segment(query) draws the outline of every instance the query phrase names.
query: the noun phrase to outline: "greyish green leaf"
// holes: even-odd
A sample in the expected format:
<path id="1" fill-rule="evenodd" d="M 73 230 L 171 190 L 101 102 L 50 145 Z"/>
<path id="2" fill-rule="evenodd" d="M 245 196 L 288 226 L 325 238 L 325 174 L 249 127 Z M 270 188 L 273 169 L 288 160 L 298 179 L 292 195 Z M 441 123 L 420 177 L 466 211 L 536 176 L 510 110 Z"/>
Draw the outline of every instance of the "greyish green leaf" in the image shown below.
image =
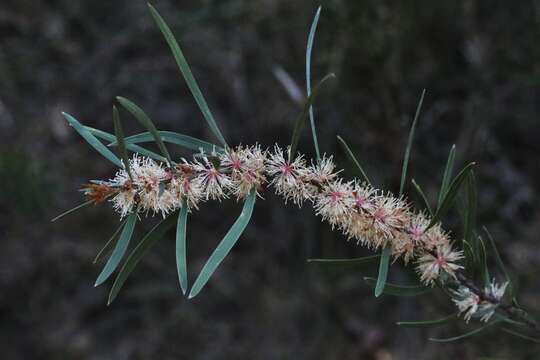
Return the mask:
<path id="1" fill-rule="evenodd" d="M 338 135 L 337 138 L 342 146 L 345 152 L 349 158 L 355 165 L 360 172 L 365 182 L 367 182 L 371 186 L 371 182 L 368 177 L 366 173 L 362 167 L 352 151 L 348 145 L 342 137 Z"/>
<path id="2" fill-rule="evenodd" d="M 92 147 L 107 159 L 119 167 L 122 167 L 122 163 L 119 158 L 115 155 L 104 145 L 90 132 L 76 119 L 71 115 L 62 111 L 62 114 L 67 121 Z"/>
<path id="3" fill-rule="evenodd" d="M 402 296 L 409 297 L 421 295 L 431 291 L 432 289 L 423 285 L 400 285 L 392 284 L 385 282 L 385 285 L 381 292 L 381 294 L 396 296 Z M 378 279 L 370 277 L 364 277 L 364 281 L 369 285 L 375 288 L 378 283 L 379 285 Z"/>
<path id="4" fill-rule="evenodd" d="M 250 220 L 256 200 L 256 191 L 252 190 L 245 201 L 241 214 L 211 255 L 198 276 L 191 290 L 188 298 L 194 298 L 203 288 L 219 265 L 229 253 L 245 229 Z"/>
<path id="5" fill-rule="evenodd" d="M 180 47 L 168 25 L 152 5 L 148 4 L 150 12 L 153 18 L 163 35 L 172 52 L 176 62 L 196 102 L 211 130 L 224 148 L 227 148 L 227 144 L 224 137 L 219 129 L 203 95 L 192 73 L 189 65 Z"/>
<path id="6" fill-rule="evenodd" d="M 109 259 L 104 267 L 102 271 L 99 275 L 94 285 L 96 287 L 100 285 L 108 279 L 110 275 L 114 272 L 117 267 L 122 259 L 127 249 L 132 236 L 137 218 L 137 213 L 131 213 L 128 217 L 121 233 L 118 241 Z"/>
<path id="7" fill-rule="evenodd" d="M 160 222 L 149 231 L 130 254 L 117 276 L 110 291 L 107 305 L 110 305 L 118 295 L 125 282 L 131 273 L 142 258 L 158 240 L 162 238 L 170 228 L 172 228 L 176 222 L 177 218 L 177 214 L 175 213 L 170 215 L 165 219 Z"/>
<path id="8" fill-rule="evenodd" d="M 183 200 L 182 206 L 179 213 L 177 222 L 176 235 L 176 248 L 175 246 L 177 270 L 180 286 L 183 294 L 185 295 L 188 287 L 187 268 L 186 245 L 186 237 L 188 210 L 187 204 Z"/>
<path id="9" fill-rule="evenodd" d="M 170 164 L 172 161 L 168 151 L 165 146 L 155 126 L 152 121 L 148 116 L 141 108 L 131 101 L 123 97 L 117 96 L 116 98 L 119 103 L 139 121 L 139 123 L 149 130 L 158 146 L 161 152 L 165 157 Z"/>
<path id="10" fill-rule="evenodd" d="M 454 201 L 458 191 L 463 182 L 476 163 L 472 162 L 465 166 L 458 174 L 454 179 L 451 184 L 443 199 L 442 203 L 431 220 L 426 230 L 437 224 L 450 208 Z"/>
<path id="11" fill-rule="evenodd" d="M 149 157 L 156 160 L 163 162 L 167 162 L 166 158 L 160 155 L 135 144 L 126 144 L 126 148 L 131 151 L 138 154 Z M 116 143 L 116 136 L 101 130 L 96 129 L 91 127 L 85 126 L 85 128 L 89 131 L 95 136 L 99 138 L 107 141 L 111 143 L 112 142 Z"/>
<path id="12" fill-rule="evenodd" d="M 295 121 L 294 126 L 293 132 L 291 140 L 291 146 L 289 156 L 289 160 L 292 161 L 296 155 L 298 143 L 300 136 L 305 124 L 309 110 L 318 94 L 323 84 L 328 80 L 335 77 L 335 74 L 331 73 L 323 78 L 317 85 L 312 92 L 308 97 L 305 103 L 304 107 L 302 111 Z"/>
<path id="13" fill-rule="evenodd" d="M 311 62 L 312 50 L 315 38 L 316 31 L 320 15 L 321 10 L 321 6 L 319 6 L 314 17 L 310 30 L 306 49 L 306 59 L 305 63 L 306 67 L 306 82 L 307 96 L 309 97 L 311 94 Z M 309 115 L 313 140 L 316 153 L 317 160 L 320 161 L 321 159 L 315 124 L 313 106 L 309 106 Z"/>
<path id="14" fill-rule="evenodd" d="M 203 150 L 206 154 L 210 154 L 214 152 L 223 153 L 224 149 L 221 147 L 193 137 L 169 131 L 158 131 L 160 138 L 165 142 L 175 144 L 191 150 L 198 151 Z M 125 139 L 126 144 L 135 144 L 153 141 L 154 137 L 148 132 L 142 133 L 130 136 Z M 115 146 L 117 142 L 111 142 L 108 146 Z"/>

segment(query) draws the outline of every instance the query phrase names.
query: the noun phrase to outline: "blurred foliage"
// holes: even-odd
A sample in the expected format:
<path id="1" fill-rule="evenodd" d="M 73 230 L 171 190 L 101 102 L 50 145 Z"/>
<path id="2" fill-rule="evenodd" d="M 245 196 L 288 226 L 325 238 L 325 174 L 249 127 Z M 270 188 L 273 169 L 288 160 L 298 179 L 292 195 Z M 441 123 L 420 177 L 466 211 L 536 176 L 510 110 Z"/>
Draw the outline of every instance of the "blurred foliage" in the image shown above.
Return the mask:
<path id="1" fill-rule="evenodd" d="M 3 0 L 0 6 L 0 196 L 2 247 L 0 254 L 0 340 L 4 359 L 38 358 L 89 359 L 198 358 L 417 359 L 536 358 L 538 348 L 511 337 L 486 332 L 463 343 L 433 344 L 426 337 L 447 337 L 464 332 L 465 326 L 416 330 L 394 326 L 396 321 L 442 318 L 453 310 L 445 297 L 429 296 L 408 300 L 384 296 L 376 300 L 362 276 L 376 276 L 376 265 L 367 264 L 341 271 L 306 263 L 307 257 L 359 257 L 371 254 L 330 231 L 307 209 L 286 208 L 270 194 L 256 205 L 252 223 L 200 296 L 189 302 L 181 296 L 175 267 L 173 231 L 158 244 L 134 272 L 114 305 L 105 307 L 107 287 L 93 288 L 93 282 L 102 265 L 92 267 L 92 259 L 119 223 L 108 206 L 92 207 L 51 226 L 49 219 L 81 201 L 78 188 L 89 179 L 112 177 L 114 169 L 69 129 L 59 112 L 71 112 L 85 124 L 112 132 L 111 105 L 115 95 L 126 96 L 142 106 L 162 130 L 172 130 L 205 139 L 213 139 L 143 1 Z M 318 95 L 315 108 L 322 152 L 334 154 L 349 176 L 358 174 L 335 137 L 343 136 L 375 185 L 397 192 L 406 136 L 422 88 L 428 89 L 408 169 L 434 206 L 449 148 L 457 143 L 456 169 L 469 161 L 477 161 L 478 225 L 488 226 L 512 275 L 516 277 L 522 305 L 540 310 L 538 235 L 539 146 L 540 50 L 540 4 L 531 0 L 521 2 L 465 0 L 456 2 L 324 0 L 313 55 L 313 83 L 332 71 L 337 77 Z M 298 107 L 274 75 L 279 66 L 304 90 L 304 54 L 309 26 L 318 3 L 306 0 L 203 0 L 157 0 L 153 3 L 173 29 L 228 143 L 288 143 Z M 241 206 L 233 202 L 209 204 L 189 219 L 187 239 L 190 283 L 234 219 Z M 396 263 L 390 269 L 389 282 L 408 283 L 415 276 Z M 445 223 L 458 238 L 463 236 L 459 216 L 454 212 Z M 125 136 L 144 131 L 135 121 L 123 121 Z M 305 131 L 299 148 L 313 154 L 309 131 Z M 144 233 L 139 227 L 133 239 L 136 244 Z M 408 184 L 405 192 L 415 199 L 413 187 Z M 147 231 L 156 221 L 148 219 L 144 226 Z"/>

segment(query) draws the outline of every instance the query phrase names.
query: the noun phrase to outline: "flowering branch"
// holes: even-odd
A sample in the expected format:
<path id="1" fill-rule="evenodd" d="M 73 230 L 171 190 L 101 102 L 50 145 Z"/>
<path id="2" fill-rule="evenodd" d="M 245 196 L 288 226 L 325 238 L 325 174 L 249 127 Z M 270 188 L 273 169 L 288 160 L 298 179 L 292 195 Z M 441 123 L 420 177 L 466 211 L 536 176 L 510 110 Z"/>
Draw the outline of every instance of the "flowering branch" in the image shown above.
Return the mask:
<path id="1" fill-rule="evenodd" d="M 357 180 L 346 181 L 338 175 L 331 157 L 325 157 L 309 165 L 301 155 L 289 161 L 282 148 L 276 145 L 270 152 L 257 145 L 244 147 L 240 146 L 220 153 L 207 154 L 202 152 L 191 161 L 183 159 L 169 167 L 150 159 L 136 155 L 129 161 L 130 177 L 127 169 L 120 169 L 112 180 L 104 181 L 93 181 L 83 188 L 85 195 L 96 204 L 110 198 L 114 208 L 122 218 L 133 212 L 160 214 L 164 217 L 184 206 L 190 211 L 198 209 L 200 204 L 209 200 L 221 201 L 232 196 L 238 200 L 245 199 L 253 189 L 260 196 L 268 184 L 286 203 L 290 201 L 299 206 L 308 203 L 313 206 L 315 213 L 330 225 L 358 243 L 373 249 L 389 246 L 394 259 L 402 258 L 405 264 L 413 262 L 422 283 L 428 286 L 439 284 L 448 289 L 453 301 L 468 322 L 473 316 L 487 323 L 497 309 L 537 330 L 539 325 L 521 309 L 501 303 L 507 284 L 497 285 L 494 281 L 482 290 L 465 276 L 462 261 L 464 257 L 462 250 L 456 250 L 449 236 L 438 223 L 432 226 L 430 217 L 424 213 L 415 211 L 403 196 L 396 197 Z"/>

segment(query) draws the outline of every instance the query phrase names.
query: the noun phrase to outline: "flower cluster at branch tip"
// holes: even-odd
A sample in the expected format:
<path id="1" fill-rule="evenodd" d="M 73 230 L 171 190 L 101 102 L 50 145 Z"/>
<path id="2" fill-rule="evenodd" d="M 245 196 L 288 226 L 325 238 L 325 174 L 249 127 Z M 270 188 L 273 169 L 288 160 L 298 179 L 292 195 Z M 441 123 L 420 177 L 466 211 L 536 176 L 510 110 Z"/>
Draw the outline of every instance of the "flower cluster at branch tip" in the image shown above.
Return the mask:
<path id="1" fill-rule="evenodd" d="M 464 268 L 457 263 L 463 259 L 463 253 L 453 248 L 448 234 L 437 224 L 430 227 L 430 218 L 424 213 L 414 211 L 405 198 L 383 192 L 357 180 L 347 181 L 340 177 L 331 157 L 323 157 L 320 161 L 310 164 L 300 155 L 291 160 L 289 150 L 285 151 L 277 145 L 270 151 L 257 146 L 241 146 L 222 152 L 196 154 L 191 161 L 184 159 L 169 166 L 135 155 L 129 162 L 130 172 L 120 168 L 113 179 L 106 181 L 94 181 L 82 188 L 86 196 L 97 203 L 109 198 L 115 210 L 123 217 L 132 212 L 160 214 L 164 217 L 183 206 L 187 206 L 190 210 L 197 209 L 202 202 L 233 197 L 239 200 L 244 199 L 254 190 L 260 195 L 266 185 L 273 187 L 276 194 L 298 206 L 311 203 L 317 215 L 351 239 L 374 250 L 389 246 L 395 259 L 402 258 L 406 263 L 414 259 L 421 280 L 426 286 L 456 278 L 456 272 Z M 460 286 L 453 293 L 453 300 L 467 320 L 474 315 L 487 322 L 498 304 L 480 300 L 468 287 Z M 502 298 L 506 285 L 498 286 L 494 283 L 485 289 L 496 299 Z"/>
<path id="2" fill-rule="evenodd" d="M 487 322 L 493 315 L 500 301 L 504 295 L 508 283 L 506 282 L 501 285 L 499 285 L 493 280 L 489 285 L 485 287 L 484 292 L 486 294 L 492 299 L 496 300 L 496 302 L 490 301 L 483 299 L 469 288 L 465 286 L 461 286 L 456 290 L 452 290 L 453 300 L 459 310 L 459 312 L 464 314 L 464 319 L 468 322 L 473 317 L 480 318 L 481 321 Z"/>

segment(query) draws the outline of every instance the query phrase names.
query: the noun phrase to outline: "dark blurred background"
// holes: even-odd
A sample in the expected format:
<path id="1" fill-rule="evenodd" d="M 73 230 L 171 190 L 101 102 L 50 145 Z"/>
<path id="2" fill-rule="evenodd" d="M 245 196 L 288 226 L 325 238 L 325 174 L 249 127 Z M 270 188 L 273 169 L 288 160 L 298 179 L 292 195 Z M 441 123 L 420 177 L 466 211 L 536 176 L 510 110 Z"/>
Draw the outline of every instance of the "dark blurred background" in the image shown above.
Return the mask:
<path id="1" fill-rule="evenodd" d="M 111 107 L 115 95 L 124 95 L 142 106 L 162 128 L 214 141 L 143 1 L 1 0 L 0 9 L 0 346 L 3 359 L 496 359 L 537 359 L 540 347 L 493 331 L 448 345 L 429 342 L 427 338 L 457 335 L 475 327 L 459 321 L 446 327 L 424 330 L 398 328 L 395 321 L 431 319 L 449 314 L 454 308 L 444 296 L 375 299 L 362 276 L 377 276 L 377 263 L 343 269 L 333 269 L 305 263 L 309 257 L 355 257 L 371 254 L 321 224 L 311 210 L 286 206 L 271 193 L 257 204 L 251 225 L 201 294 L 190 302 L 181 296 L 176 275 L 173 232 L 156 245 L 137 268 L 112 306 L 105 306 L 109 284 L 94 289 L 93 284 L 103 262 L 92 266 L 92 259 L 117 226 L 118 218 L 107 205 L 91 207 L 51 225 L 50 218 L 82 201 L 78 188 L 89 179 L 107 179 L 115 173 L 112 165 L 93 150 L 65 122 L 59 112 L 70 112 L 86 124 L 112 132 Z M 428 90 L 412 156 L 411 175 L 421 184 L 434 204 L 449 148 L 456 143 L 459 163 L 478 161 L 478 224 L 489 226 L 518 285 L 522 305 L 540 310 L 538 230 L 539 226 L 540 141 L 540 3 L 536 1 L 389 1 L 321 0 L 323 8 L 313 55 L 314 83 L 330 71 L 337 75 L 317 99 L 316 116 L 322 150 L 334 156 L 346 176 L 358 175 L 335 140 L 338 133 L 347 140 L 377 185 L 396 192 L 407 133 L 423 87 Z M 300 106 L 288 92 L 304 89 L 304 53 L 308 30 L 318 3 L 310 0 L 154 0 L 154 4 L 174 30 L 218 122 L 230 144 L 287 144 Z M 240 211 L 240 205 L 233 201 L 206 205 L 188 221 L 189 272 L 191 284 L 207 258 Z M 390 282 L 413 283 L 415 275 L 398 261 L 390 269 Z M 457 238 L 461 235 L 459 215 L 453 213 L 444 222 Z M 132 134 L 143 130 L 123 113 L 125 131 Z M 301 142 L 301 151 L 314 154 L 308 130 Z M 151 217 L 137 228 L 135 243 L 155 221 Z M 418 200 L 409 184 L 409 198 Z M 189 154 L 175 149 L 177 156 Z"/>

